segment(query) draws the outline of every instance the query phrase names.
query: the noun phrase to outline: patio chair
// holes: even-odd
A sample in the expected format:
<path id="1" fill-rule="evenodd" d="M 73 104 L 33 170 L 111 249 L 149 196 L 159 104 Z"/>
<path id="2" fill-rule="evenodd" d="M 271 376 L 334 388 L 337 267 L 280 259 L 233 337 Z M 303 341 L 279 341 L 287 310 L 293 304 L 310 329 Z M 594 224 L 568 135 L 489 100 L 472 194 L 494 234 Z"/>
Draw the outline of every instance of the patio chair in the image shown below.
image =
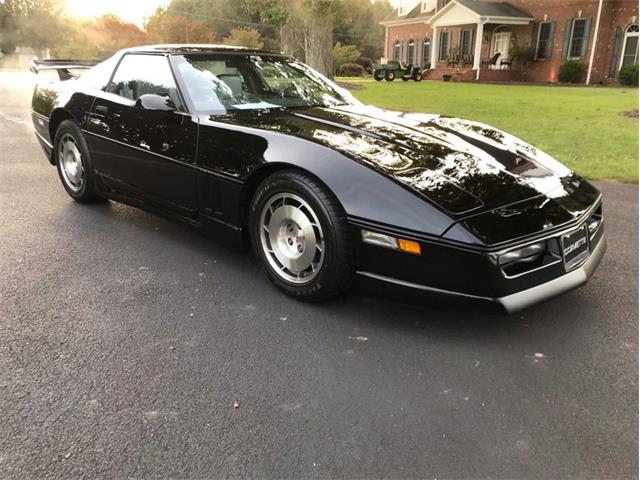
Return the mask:
<path id="1" fill-rule="evenodd" d="M 508 57 L 503 60 L 501 60 L 500 65 L 501 67 L 506 66 L 507 69 L 510 69 L 512 64 L 513 59 Z"/>
<path id="2" fill-rule="evenodd" d="M 486 65 L 487 67 L 494 66 L 496 65 L 498 60 L 501 55 L 501 52 L 497 52 L 490 58 L 482 60 L 482 65 L 484 66 Z"/>

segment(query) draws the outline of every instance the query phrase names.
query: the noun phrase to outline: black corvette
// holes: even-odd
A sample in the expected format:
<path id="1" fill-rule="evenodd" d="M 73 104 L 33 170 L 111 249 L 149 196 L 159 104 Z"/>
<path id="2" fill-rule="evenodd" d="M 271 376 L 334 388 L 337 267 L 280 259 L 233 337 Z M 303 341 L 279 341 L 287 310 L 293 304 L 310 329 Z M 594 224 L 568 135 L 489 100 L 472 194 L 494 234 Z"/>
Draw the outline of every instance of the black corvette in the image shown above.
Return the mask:
<path id="1" fill-rule="evenodd" d="M 37 85 L 34 92 L 31 112 L 36 135 L 70 196 L 81 203 L 110 199 L 153 211 L 203 229 L 231 247 L 251 246 L 271 280 L 286 293 L 302 299 L 320 300 L 347 290 L 356 278 L 500 305 L 510 313 L 584 284 L 598 266 L 606 250 L 601 195 L 594 187 L 543 152 L 506 133 L 480 123 L 435 115 L 398 113 L 361 105 L 350 94 L 308 67 L 286 56 L 262 51 L 206 45 L 163 45 L 128 49 L 78 75 L 74 72 L 88 65 L 70 61 L 33 62 L 32 70 L 57 70 L 61 80 Z"/>

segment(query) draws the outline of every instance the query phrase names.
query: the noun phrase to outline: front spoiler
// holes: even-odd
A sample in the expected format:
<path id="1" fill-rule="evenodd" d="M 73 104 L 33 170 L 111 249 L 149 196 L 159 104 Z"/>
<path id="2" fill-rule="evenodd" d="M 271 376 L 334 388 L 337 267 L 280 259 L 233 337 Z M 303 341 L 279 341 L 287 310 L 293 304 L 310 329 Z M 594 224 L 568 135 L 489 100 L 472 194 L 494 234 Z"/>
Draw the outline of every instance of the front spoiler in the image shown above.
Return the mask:
<path id="1" fill-rule="evenodd" d="M 487 302 L 499 306 L 508 314 L 514 313 L 584 285 L 592 275 L 600 263 L 606 251 L 606 239 L 604 235 L 597 244 L 588 259 L 579 267 L 561 276 L 547 282 L 503 297 L 495 298 L 485 297 L 435 288 L 363 271 L 358 271 L 357 275 L 377 281 L 420 291 L 474 301 Z"/>

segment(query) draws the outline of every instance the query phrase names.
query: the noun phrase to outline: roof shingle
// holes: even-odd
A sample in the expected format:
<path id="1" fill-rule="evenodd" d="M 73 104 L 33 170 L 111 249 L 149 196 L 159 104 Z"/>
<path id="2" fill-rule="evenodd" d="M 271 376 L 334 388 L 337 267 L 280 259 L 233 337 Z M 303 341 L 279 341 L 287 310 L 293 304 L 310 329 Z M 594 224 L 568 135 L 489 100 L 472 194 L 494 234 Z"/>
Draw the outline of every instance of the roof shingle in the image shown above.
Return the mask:
<path id="1" fill-rule="evenodd" d="M 482 16 L 514 17 L 515 18 L 532 18 L 532 15 L 506 2 L 496 2 L 477 0 L 455 0 L 460 4 L 472 10 Z"/>

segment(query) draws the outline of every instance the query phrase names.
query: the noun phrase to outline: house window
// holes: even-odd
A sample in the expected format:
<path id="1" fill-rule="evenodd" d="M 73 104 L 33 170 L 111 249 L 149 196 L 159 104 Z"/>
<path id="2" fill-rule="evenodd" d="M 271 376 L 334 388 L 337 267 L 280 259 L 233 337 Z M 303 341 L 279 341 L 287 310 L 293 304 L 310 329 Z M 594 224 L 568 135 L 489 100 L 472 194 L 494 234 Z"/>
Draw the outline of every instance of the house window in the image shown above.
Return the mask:
<path id="1" fill-rule="evenodd" d="M 422 0 L 421 3 L 421 13 L 429 12 L 430 11 L 434 10 L 435 6 L 435 0 Z"/>
<path id="2" fill-rule="evenodd" d="M 446 31 L 440 32 L 439 45 L 439 60 L 442 61 L 449 59 L 450 47 L 450 32 Z"/>
<path id="3" fill-rule="evenodd" d="M 554 22 L 541 22 L 539 25 L 535 49 L 535 60 L 543 60 L 551 58 L 553 43 L 553 38 Z"/>
<path id="4" fill-rule="evenodd" d="M 635 24 L 628 27 L 625 33 L 624 41 L 623 45 L 624 45 L 623 53 L 621 59 L 620 68 L 626 65 L 633 65 L 638 64 L 638 55 L 639 33 L 639 28 L 637 24 Z"/>
<path id="5" fill-rule="evenodd" d="M 392 55 L 392 59 L 395 61 L 399 61 L 400 59 L 401 46 L 400 41 L 396 40 L 393 47 Z"/>
<path id="6" fill-rule="evenodd" d="M 411 64 L 415 63 L 415 42 L 412 38 L 408 43 L 407 53 L 406 58 L 406 63 Z"/>
<path id="7" fill-rule="evenodd" d="M 583 57 L 586 52 L 586 43 L 588 40 L 587 19 L 583 18 L 578 19 L 573 19 L 569 46 L 568 59 L 579 59 Z"/>
<path id="8" fill-rule="evenodd" d="M 462 30 L 460 33 L 460 37 L 459 48 L 461 56 L 467 56 L 471 54 L 472 44 L 472 30 Z"/>
<path id="9" fill-rule="evenodd" d="M 430 64 L 431 60 L 431 41 L 429 38 L 425 38 L 423 43 L 422 58 L 422 65 L 425 65 Z"/>

